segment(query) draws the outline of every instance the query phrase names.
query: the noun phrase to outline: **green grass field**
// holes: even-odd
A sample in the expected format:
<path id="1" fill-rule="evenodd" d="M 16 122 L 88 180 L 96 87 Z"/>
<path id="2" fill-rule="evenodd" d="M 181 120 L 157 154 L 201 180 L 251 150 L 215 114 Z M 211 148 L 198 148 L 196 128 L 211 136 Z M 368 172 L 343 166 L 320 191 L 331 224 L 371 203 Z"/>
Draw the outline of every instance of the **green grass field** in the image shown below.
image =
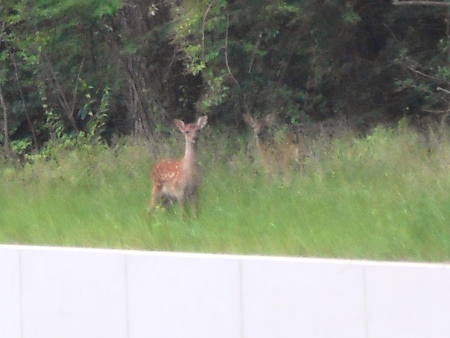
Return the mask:
<path id="1" fill-rule="evenodd" d="M 60 151 L 53 160 L 41 160 L 19 167 L 6 163 L 0 164 L 0 242 L 6 244 L 18 243 L 22 244 L 200 252 L 374 259 L 381 260 L 450 261 L 450 144 L 447 139 L 426 142 L 406 126 L 397 130 L 378 128 L 365 139 L 342 135 L 326 142 L 310 141 L 301 167 L 294 169 L 288 178 L 269 177 L 259 169 L 260 165 L 250 159 L 246 140 L 221 134 L 215 136 L 210 128 L 199 145 L 204 177 L 200 198 L 200 213 L 198 218 L 188 217 L 181 219 L 176 208 L 158 210 L 150 217 L 146 211 L 151 187 L 148 171 L 158 156 L 179 156 L 184 152 L 181 138 L 156 145 L 124 141 L 112 149 L 91 147 L 87 150 Z"/>

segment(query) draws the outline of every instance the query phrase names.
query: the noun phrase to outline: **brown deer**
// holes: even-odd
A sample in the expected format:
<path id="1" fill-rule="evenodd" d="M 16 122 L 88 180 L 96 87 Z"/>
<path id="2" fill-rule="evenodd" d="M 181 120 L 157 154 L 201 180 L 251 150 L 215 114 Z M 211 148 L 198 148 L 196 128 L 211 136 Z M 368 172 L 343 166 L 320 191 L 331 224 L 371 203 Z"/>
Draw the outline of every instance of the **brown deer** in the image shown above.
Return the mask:
<path id="1" fill-rule="evenodd" d="M 271 113 L 259 119 L 251 117 L 248 113 L 243 115 L 245 121 L 253 130 L 256 142 L 257 149 L 263 165 L 266 172 L 270 174 L 280 174 L 285 176 L 289 173 L 291 164 L 295 161 L 299 162 L 299 149 L 295 142 L 296 138 L 295 135 L 282 132 L 278 139 L 275 134 L 275 133 L 270 129 L 276 125 L 276 115 Z"/>
<path id="2" fill-rule="evenodd" d="M 183 217 L 184 212 L 184 208 L 186 200 L 190 202 L 193 213 L 197 215 L 197 193 L 201 178 L 198 168 L 197 157 L 197 143 L 200 132 L 207 124 L 207 116 L 203 116 L 198 119 L 196 123 L 192 123 L 186 124 L 182 121 L 177 119 L 175 123 L 177 127 L 184 135 L 186 144 L 184 157 L 176 160 L 172 159 L 166 159 L 162 160 L 155 165 L 151 173 L 151 178 L 153 185 L 148 211 L 152 212 L 159 201 L 177 201 L 180 208 L 180 213 Z"/>

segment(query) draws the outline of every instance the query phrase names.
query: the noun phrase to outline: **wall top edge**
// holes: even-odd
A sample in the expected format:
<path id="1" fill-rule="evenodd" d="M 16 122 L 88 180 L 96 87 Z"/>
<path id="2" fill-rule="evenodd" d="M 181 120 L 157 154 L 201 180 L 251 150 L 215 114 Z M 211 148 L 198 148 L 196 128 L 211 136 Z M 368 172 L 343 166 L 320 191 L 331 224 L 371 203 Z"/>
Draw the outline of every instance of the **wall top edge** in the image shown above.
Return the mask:
<path id="1" fill-rule="evenodd" d="M 445 268 L 450 268 L 450 262 L 424 262 L 402 261 L 383 261 L 369 260 L 347 259 L 331 258 L 309 257 L 279 256 L 249 255 L 240 255 L 217 253 L 202 253 L 180 252 L 155 251 L 133 250 L 120 249 L 100 248 L 63 247 L 53 246 L 39 246 L 27 245 L 5 244 L 0 244 L 0 251 L 5 250 L 11 250 L 24 251 L 28 250 L 41 251 L 58 251 L 86 253 L 109 254 L 122 254 L 131 256 L 136 255 L 170 257 L 197 258 L 210 259 L 227 259 L 247 261 L 266 261 L 275 262 L 279 261 L 292 262 L 317 263 L 332 264 L 360 265 L 369 266 L 367 265 L 400 266 L 421 266 Z"/>

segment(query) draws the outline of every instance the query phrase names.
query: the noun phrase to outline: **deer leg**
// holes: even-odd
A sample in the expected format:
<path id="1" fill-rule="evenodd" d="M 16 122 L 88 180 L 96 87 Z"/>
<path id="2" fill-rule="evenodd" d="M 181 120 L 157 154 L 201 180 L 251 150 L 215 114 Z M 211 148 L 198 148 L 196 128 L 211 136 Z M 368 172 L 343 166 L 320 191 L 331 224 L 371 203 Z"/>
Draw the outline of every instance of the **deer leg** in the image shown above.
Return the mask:
<path id="1" fill-rule="evenodd" d="M 289 175 L 290 171 L 290 161 L 289 154 L 283 154 L 282 165 L 282 173 L 286 178 Z"/>
<path id="2" fill-rule="evenodd" d="M 153 212 L 154 209 L 157 203 L 161 196 L 161 192 L 160 191 L 156 185 L 154 185 L 152 189 L 151 196 L 149 203 L 148 212 L 149 213 Z"/>
<path id="3" fill-rule="evenodd" d="M 190 198 L 191 202 L 191 212 L 196 219 L 198 215 L 198 199 L 197 188 L 196 190 L 192 192 L 192 194 Z"/>
<path id="4" fill-rule="evenodd" d="M 270 161 L 269 157 L 264 154 L 264 152 L 261 152 L 261 154 L 260 158 L 262 162 L 263 167 L 266 173 L 266 174 L 270 175 L 272 170 L 271 169 Z"/>
<path id="5" fill-rule="evenodd" d="M 181 217 L 184 218 L 185 197 L 184 194 L 180 194 L 182 195 L 177 196 L 177 201 L 179 205 L 180 213 Z"/>

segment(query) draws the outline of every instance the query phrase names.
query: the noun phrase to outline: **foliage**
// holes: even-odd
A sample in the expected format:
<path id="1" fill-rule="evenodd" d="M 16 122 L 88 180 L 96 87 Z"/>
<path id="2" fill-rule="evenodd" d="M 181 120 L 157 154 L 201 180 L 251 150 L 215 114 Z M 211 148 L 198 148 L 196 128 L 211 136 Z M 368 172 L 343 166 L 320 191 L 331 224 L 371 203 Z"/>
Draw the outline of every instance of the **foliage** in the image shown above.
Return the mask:
<path id="1" fill-rule="evenodd" d="M 433 114 L 437 119 L 445 119 L 449 112 L 450 86 L 450 69 L 449 65 L 450 49 L 450 24 L 448 20 L 448 13 L 435 8 L 421 8 L 413 7 L 403 11 L 397 10 L 388 17 L 388 23 L 397 29 L 391 33 L 390 44 L 390 51 L 393 57 L 392 62 L 396 67 L 397 77 L 396 81 L 397 95 L 402 97 L 404 101 L 402 112 L 410 115 L 414 114 L 422 117 Z"/>
<path id="2" fill-rule="evenodd" d="M 258 1 L 226 0 L 138 0 L 124 1 L 64 0 L 15 1 L 5 0 L 0 5 L 0 84 L 5 103 L 0 119 L 0 130 L 4 147 L 10 140 L 17 152 L 35 152 L 42 148 L 55 131 L 48 127 L 49 119 L 59 123 L 59 133 L 69 135 L 80 133 L 89 134 L 91 126 L 101 115 L 105 131 L 100 134 L 109 140 L 124 134 L 141 134 L 154 140 L 160 130 L 165 130 L 173 118 L 193 119 L 195 115 L 207 113 L 215 116 L 217 122 L 240 126 L 243 111 L 259 116 L 276 110 L 293 128 L 307 122 L 346 117 L 365 133 L 374 125 L 398 120 L 405 116 L 432 116 L 445 123 L 450 89 L 448 59 L 450 30 L 446 12 L 432 6 L 393 6 L 390 0 L 368 2 L 363 0 L 264 0 Z M 107 110 L 101 108 L 105 91 L 109 92 Z"/>

